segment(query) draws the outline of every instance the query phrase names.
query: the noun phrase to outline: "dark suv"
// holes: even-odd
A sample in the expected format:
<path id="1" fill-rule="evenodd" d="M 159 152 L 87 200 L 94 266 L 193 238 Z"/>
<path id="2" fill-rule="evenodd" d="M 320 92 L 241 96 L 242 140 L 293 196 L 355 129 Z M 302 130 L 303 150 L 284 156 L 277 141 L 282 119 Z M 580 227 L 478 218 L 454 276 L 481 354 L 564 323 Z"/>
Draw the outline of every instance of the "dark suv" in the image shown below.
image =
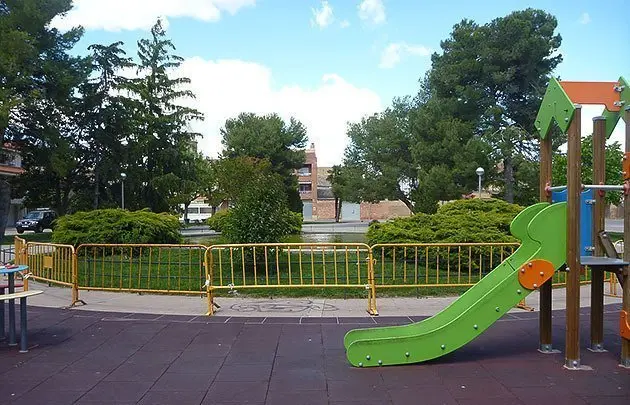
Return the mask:
<path id="1" fill-rule="evenodd" d="M 24 218 L 16 222 L 16 229 L 19 234 L 21 234 L 26 230 L 32 230 L 39 234 L 45 229 L 53 229 L 53 223 L 57 216 L 55 212 L 49 209 L 37 209 L 37 210 L 28 212 L 24 217 Z"/>

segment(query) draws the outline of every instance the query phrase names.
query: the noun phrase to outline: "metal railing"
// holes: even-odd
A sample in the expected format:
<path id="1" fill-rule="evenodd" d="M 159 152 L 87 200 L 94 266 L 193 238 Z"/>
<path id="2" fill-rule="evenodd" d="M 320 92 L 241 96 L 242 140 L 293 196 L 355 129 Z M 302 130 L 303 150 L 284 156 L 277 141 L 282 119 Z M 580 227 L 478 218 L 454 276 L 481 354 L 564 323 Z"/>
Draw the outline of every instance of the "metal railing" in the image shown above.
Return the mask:
<path id="1" fill-rule="evenodd" d="M 215 292 L 243 289 L 253 290 L 258 289 L 292 289 L 299 288 L 322 289 L 336 288 L 349 289 L 363 289 L 368 291 L 368 313 L 377 314 L 376 309 L 370 247 L 366 244 L 322 243 L 315 244 L 297 243 L 275 243 L 273 244 L 227 244 L 210 246 L 206 252 L 206 283 L 208 294 L 208 312 L 212 315 Z"/>
<path id="2" fill-rule="evenodd" d="M 196 294 L 205 293 L 204 283 L 205 279 L 204 258 L 207 247 L 202 245 L 159 245 L 137 244 L 114 245 L 106 244 L 85 244 L 77 247 L 76 254 L 76 267 L 78 290 L 120 291 L 177 294 Z"/>
<path id="3" fill-rule="evenodd" d="M 253 294 L 267 294 L 271 288 L 290 296 L 298 289 L 307 289 L 310 293 L 343 292 L 344 296 L 367 297 L 367 311 L 377 315 L 376 297 L 377 291 L 421 291 L 427 295 L 448 291 L 459 293 L 477 283 L 518 248 L 518 243 L 377 244 L 371 247 L 362 243 L 298 243 L 202 245 L 86 244 L 76 247 L 56 244 L 27 242 L 15 237 L 14 259 L 16 263 L 30 265 L 30 276 L 35 280 L 72 288 L 72 306 L 80 302 L 79 290 L 88 290 L 191 295 L 206 294 L 209 315 L 214 314 L 215 296 L 245 290 Z M 554 276 L 554 287 L 560 287 L 566 284 L 566 274 L 558 271 Z M 591 282 L 588 268 L 582 275 L 582 283 Z M 616 293 L 616 279 L 610 279 L 611 293 Z M 527 308 L 522 301 L 519 307 Z"/>
<path id="4" fill-rule="evenodd" d="M 372 251 L 375 261 L 374 269 L 376 288 L 424 287 L 471 287 L 518 248 L 519 243 L 419 243 L 417 244 L 379 244 L 372 246 Z"/>

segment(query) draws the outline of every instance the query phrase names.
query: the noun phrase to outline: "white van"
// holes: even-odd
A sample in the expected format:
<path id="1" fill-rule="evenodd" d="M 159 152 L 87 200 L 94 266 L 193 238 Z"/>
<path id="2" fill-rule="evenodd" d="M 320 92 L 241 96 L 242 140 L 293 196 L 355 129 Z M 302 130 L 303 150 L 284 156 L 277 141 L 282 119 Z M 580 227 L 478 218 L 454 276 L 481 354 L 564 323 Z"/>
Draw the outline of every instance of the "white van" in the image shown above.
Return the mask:
<path id="1" fill-rule="evenodd" d="M 203 203 L 197 203 L 193 202 L 188 208 L 187 213 L 188 223 L 198 223 L 200 224 L 205 223 L 206 220 L 212 216 L 212 208 L 209 204 Z M 180 217 L 180 222 L 184 223 L 184 214 L 182 213 Z M 182 204 L 180 207 L 183 212 L 184 207 Z"/>

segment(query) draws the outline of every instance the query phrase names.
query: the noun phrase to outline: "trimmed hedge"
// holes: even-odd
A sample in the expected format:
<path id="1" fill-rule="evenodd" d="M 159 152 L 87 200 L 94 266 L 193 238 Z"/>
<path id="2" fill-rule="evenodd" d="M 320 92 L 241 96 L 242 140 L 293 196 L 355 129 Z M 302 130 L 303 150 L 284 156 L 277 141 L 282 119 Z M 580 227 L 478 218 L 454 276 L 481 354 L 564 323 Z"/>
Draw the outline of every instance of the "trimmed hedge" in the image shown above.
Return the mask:
<path id="1" fill-rule="evenodd" d="M 388 243 L 427 243 L 506 242 L 519 242 L 510 233 L 509 228 L 511 221 L 524 207 L 496 199 L 482 200 L 476 199 L 460 200 L 442 205 L 435 214 L 416 214 L 410 217 L 396 219 L 383 223 L 376 223 L 369 225 L 367 236 L 369 244 Z"/>
<path id="2" fill-rule="evenodd" d="M 207 225 L 213 230 L 217 232 L 222 232 L 225 227 L 230 215 L 231 211 L 229 209 L 218 211 L 206 220 Z"/>
<path id="3" fill-rule="evenodd" d="M 180 226 L 178 217 L 163 213 L 158 214 L 145 210 L 132 212 L 120 209 L 104 209 L 85 212 L 79 212 L 61 217 L 57 221 L 52 237 L 52 243 L 77 245 L 92 243 L 119 244 L 172 244 L 181 243 L 183 239 L 180 233 Z"/>

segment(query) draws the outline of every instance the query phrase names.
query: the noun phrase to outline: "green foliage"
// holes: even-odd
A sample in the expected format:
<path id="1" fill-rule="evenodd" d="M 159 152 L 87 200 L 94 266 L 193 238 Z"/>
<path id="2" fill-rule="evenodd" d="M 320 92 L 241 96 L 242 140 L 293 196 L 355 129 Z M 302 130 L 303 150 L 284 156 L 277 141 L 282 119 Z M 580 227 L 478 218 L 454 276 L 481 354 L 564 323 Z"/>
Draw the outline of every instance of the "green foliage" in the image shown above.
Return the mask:
<path id="1" fill-rule="evenodd" d="M 367 235 L 369 244 L 386 243 L 454 243 L 477 242 L 513 242 L 518 241 L 509 233 L 509 226 L 514 217 L 522 210 L 521 206 L 494 199 L 489 200 L 471 199 L 469 200 L 460 200 L 446 204 L 440 207 L 435 214 L 428 214 L 420 213 L 407 218 L 399 218 L 383 223 L 370 224 Z"/>
<path id="2" fill-rule="evenodd" d="M 258 178 L 272 174 L 271 165 L 268 160 L 245 156 L 240 156 L 233 158 L 223 158 L 213 163 L 212 168 L 216 185 L 213 191 L 213 195 L 216 201 L 227 200 L 236 203 L 240 198 L 243 192 L 248 188 L 250 183 L 256 182 Z"/>
<path id="3" fill-rule="evenodd" d="M 515 201 L 515 189 L 519 180 L 515 175 L 515 161 L 520 155 L 532 161 L 536 153 L 536 135 L 534 121 L 548 81 L 552 72 L 563 59 L 557 52 L 561 43 L 561 36 L 556 33 L 557 21 L 554 16 L 542 10 L 530 8 L 513 12 L 483 25 L 466 19 L 455 25 L 449 38 L 441 42 L 442 54 L 435 53 L 432 57 L 432 68 L 428 75 L 428 84 L 432 95 L 452 107 L 454 115 L 463 121 L 472 124 L 476 134 L 481 136 L 491 149 L 492 164 L 502 162 L 504 170 L 495 184 L 504 188 L 504 195 L 507 201 Z M 490 176 L 498 174 L 487 171 Z"/>
<path id="4" fill-rule="evenodd" d="M 167 244 L 180 243 L 182 240 L 178 218 L 167 214 L 159 214 L 144 210 L 132 212 L 119 209 L 105 209 L 86 212 L 79 212 L 61 217 L 57 220 L 52 239 L 54 243 L 77 245 L 89 243 L 124 244 Z"/>
<path id="5" fill-rule="evenodd" d="M 262 176 L 256 181 L 251 183 L 243 192 L 235 208 L 231 209 L 231 213 L 222 229 L 222 233 L 230 243 L 270 243 L 279 242 L 285 236 L 289 235 L 295 228 L 295 221 L 290 215 L 282 180 L 279 175 Z"/>
<path id="6" fill-rule="evenodd" d="M 287 221 L 290 227 L 289 234 L 291 235 L 295 235 L 300 234 L 302 230 L 303 220 L 303 215 L 304 214 L 291 211 L 288 214 L 288 216 Z"/>
<path id="7" fill-rule="evenodd" d="M 346 186 L 350 199 L 374 202 L 385 199 L 402 200 L 412 212 L 434 213 L 439 201 L 457 198 L 474 188 L 477 180 L 475 169 L 479 166 L 487 166 L 487 151 L 479 140 L 473 137 L 473 129 L 471 125 L 451 116 L 448 108 L 439 101 L 431 99 L 425 102 L 398 100 L 384 112 L 364 119 L 360 123 L 351 124 L 348 131 L 350 142 L 345 154 L 344 167 Z"/>
<path id="8" fill-rule="evenodd" d="M 606 172 L 605 174 L 606 184 L 615 184 L 619 185 L 623 184 L 622 167 L 623 152 L 619 142 L 613 142 L 605 145 L 605 158 Z M 593 138 L 591 134 L 582 139 L 581 148 L 581 157 L 582 161 L 581 168 L 582 184 L 593 184 Z M 553 155 L 552 174 L 552 185 L 567 185 L 567 157 L 566 153 L 558 153 Z M 617 205 L 621 204 L 621 198 L 622 194 L 619 192 L 606 192 L 605 197 L 606 203 Z"/>
<path id="9" fill-rule="evenodd" d="M 271 165 L 271 170 L 281 176 L 291 210 L 295 212 L 302 212 L 302 203 L 299 195 L 297 179 L 293 172 L 301 167 L 305 159 L 305 154 L 303 150 L 306 145 L 307 139 L 306 127 L 293 117 L 287 124 L 276 114 L 261 116 L 250 113 L 242 113 L 238 117 L 227 120 L 221 132 L 223 138 L 222 142 L 225 147 L 222 158 L 248 157 L 267 160 Z"/>
<path id="10" fill-rule="evenodd" d="M 231 210 L 224 210 L 218 211 L 206 220 L 207 225 L 213 230 L 217 232 L 223 232 L 231 214 Z"/>

